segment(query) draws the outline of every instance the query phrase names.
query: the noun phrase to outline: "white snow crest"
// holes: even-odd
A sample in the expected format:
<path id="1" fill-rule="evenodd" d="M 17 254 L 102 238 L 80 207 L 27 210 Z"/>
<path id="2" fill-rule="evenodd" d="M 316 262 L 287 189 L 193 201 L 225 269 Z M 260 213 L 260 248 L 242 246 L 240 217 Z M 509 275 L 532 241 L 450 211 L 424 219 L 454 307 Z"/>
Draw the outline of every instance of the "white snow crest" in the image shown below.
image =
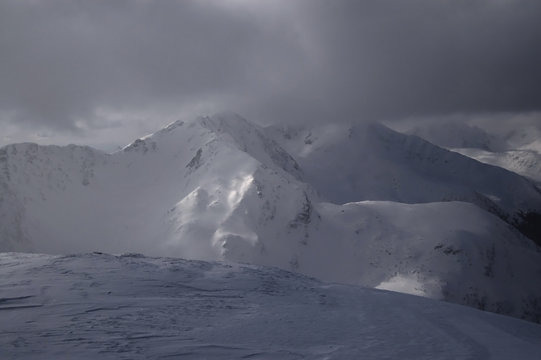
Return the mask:
<path id="1" fill-rule="evenodd" d="M 428 278 L 424 277 L 422 278 L 417 274 L 398 274 L 374 287 L 377 289 L 387 290 L 425 297 L 428 297 L 434 299 L 445 299 L 442 291 L 443 283 L 440 279 L 434 278 Z"/>

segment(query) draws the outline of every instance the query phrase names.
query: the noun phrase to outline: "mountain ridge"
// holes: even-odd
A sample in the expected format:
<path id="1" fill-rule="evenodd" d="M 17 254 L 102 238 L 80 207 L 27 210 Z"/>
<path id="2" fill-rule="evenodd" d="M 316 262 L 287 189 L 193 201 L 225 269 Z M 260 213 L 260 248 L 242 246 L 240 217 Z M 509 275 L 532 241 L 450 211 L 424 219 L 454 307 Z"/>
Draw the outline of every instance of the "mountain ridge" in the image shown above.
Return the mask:
<path id="1" fill-rule="evenodd" d="M 396 168 L 398 150 L 389 148 L 415 139 L 400 137 L 381 127 L 358 128 L 350 134 L 348 128 L 338 128 L 332 135 L 339 140 L 344 132 L 350 139 L 333 144 L 321 129 L 313 128 L 311 134 L 291 135 L 288 143 L 268 134 L 273 130 L 260 127 L 231 113 L 176 122 L 153 134 L 137 140 L 114 154 L 106 154 L 79 147 L 49 148 L 31 145 L 0 149 L 0 186 L 7 190 L 0 196 L 0 211 L 3 215 L 0 225 L 0 251 L 31 251 L 57 253 L 100 251 L 113 253 L 132 252 L 207 260 L 225 260 L 277 266 L 330 280 L 396 290 L 450 301 L 537 321 L 541 313 L 541 289 L 532 288 L 530 281 L 541 273 L 541 256 L 538 248 L 506 223 L 477 206 L 435 197 L 419 204 L 400 204 L 392 197 L 334 204 L 329 202 L 314 179 L 314 171 L 307 164 L 328 166 L 327 173 L 336 179 L 335 188 L 343 186 L 341 170 L 354 170 L 357 165 L 370 175 L 370 167 L 323 150 L 329 144 L 341 154 L 352 154 L 375 162 L 383 158 L 380 175 Z M 431 155 L 431 143 L 421 143 L 421 148 L 413 146 L 410 157 Z M 371 138 L 372 153 L 355 152 L 360 140 Z M 379 141 L 377 130 L 392 135 L 376 147 L 373 142 Z M 403 165 L 408 171 L 400 175 L 404 179 L 418 174 Z M 320 153 L 333 155 L 324 157 L 312 148 L 320 144 L 324 139 Z M 449 157 L 462 155 L 444 152 Z M 438 185 L 430 176 L 428 182 Z"/>
<path id="2" fill-rule="evenodd" d="M 496 215 L 519 230 L 525 213 L 541 213 L 541 191 L 535 183 L 503 168 L 483 163 L 440 147 L 416 136 L 398 133 L 380 124 L 372 124 L 352 126 L 345 124 L 329 125 L 308 129 L 285 129 L 274 126 L 268 127 L 269 134 L 295 157 L 307 175 L 307 180 L 327 199 L 336 203 L 367 200 L 386 200 L 409 203 L 421 203 L 450 200 L 471 202 Z M 541 245 L 541 238 L 531 237 L 534 242 Z M 336 192 L 336 182 L 344 189 Z"/>

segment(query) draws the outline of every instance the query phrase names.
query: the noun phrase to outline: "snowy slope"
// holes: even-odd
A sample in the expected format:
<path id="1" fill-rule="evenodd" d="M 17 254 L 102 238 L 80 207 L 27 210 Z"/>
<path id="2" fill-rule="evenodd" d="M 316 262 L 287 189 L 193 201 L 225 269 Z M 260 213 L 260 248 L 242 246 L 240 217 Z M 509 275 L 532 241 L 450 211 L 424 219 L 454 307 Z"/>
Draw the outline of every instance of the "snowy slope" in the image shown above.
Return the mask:
<path id="1" fill-rule="evenodd" d="M 358 358 L 381 359 L 538 359 L 541 352 L 541 326 L 464 307 L 396 293 L 326 283 L 274 268 L 180 260 L 168 258 L 147 258 L 135 255 L 114 256 L 102 254 L 55 256 L 6 253 L 0 255 L 0 334 L 0 359 L 33 359 L 37 358 L 64 359 L 163 359 L 168 358 L 203 359 L 353 359 Z"/>
<path id="2" fill-rule="evenodd" d="M 44 147 L 31 144 L 11 145 L 0 149 L 0 213 L 0 251 L 29 251 L 61 254 L 97 251 L 113 253 L 135 252 L 159 256 L 173 256 L 191 259 L 241 261 L 293 270 L 328 280 L 396 290 L 459 303 L 537 321 L 541 318 L 541 287 L 532 285 L 541 274 L 541 252 L 529 241 L 498 218 L 476 206 L 458 201 L 434 202 L 440 200 L 466 200 L 503 211 L 517 211 L 538 205 L 538 194 L 528 181 L 504 170 L 482 164 L 436 147 L 415 137 L 404 137 L 383 127 L 315 129 L 309 134 L 263 129 L 234 114 L 220 115 L 176 122 L 156 133 L 136 141 L 117 153 L 106 154 L 84 147 Z M 405 204 L 387 201 L 350 202 L 364 199 L 423 203 Z M 273 139 L 282 136 L 283 148 Z"/>
<path id="3" fill-rule="evenodd" d="M 482 119 L 470 120 L 472 124 L 468 124 L 455 121 L 444 123 L 433 121 L 415 121 L 411 123 L 405 122 L 400 126 L 394 125 L 399 131 L 411 134 L 416 134 L 433 143 L 481 162 L 505 169 L 527 178 L 536 185 L 536 189 L 541 189 L 541 129 L 536 121 L 527 118 L 495 119 Z M 517 228 L 525 235 L 541 246 L 541 211 L 532 209 L 522 209 L 512 214 L 506 213 L 489 203 L 485 208 L 496 213 L 503 219 Z M 507 183 L 508 193 L 514 195 L 515 187 L 511 183 Z"/>
<path id="4" fill-rule="evenodd" d="M 432 143 L 445 148 L 474 148 L 489 151 L 502 151 L 509 148 L 509 144 L 505 136 L 489 133 L 479 126 L 468 124 L 464 122 L 456 121 L 440 122 L 442 121 L 432 121 L 418 124 L 404 131 L 408 134 L 415 135 L 424 139 Z"/>
<path id="5" fill-rule="evenodd" d="M 503 168 L 529 178 L 537 182 L 541 182 L 541 132 L 530 124 L 523 124 L 510 120 L 500 122 L 498 126 L 487 129 L 475 125 L 471 125 L 461 122 L 427 122 L 409 126 L 401 129 L 404 133 L 416 135 L 437 145 L 460 153 L 476 160 Z"/>
<path id="6" fill-rule="evenodd" d="M 254 127 L 245 126 L 245 120 L 229 115 L 230 126 L 236 126 L 235 136 L 243 136 L 250 140 L 239 143 L 224 126 L 221 117 L 197 119 L 188 124 L 178 122 L 147 138 L 137 140 L 122 151 L 111 155 L 103 154 L 90 149 L 72 146 L 64 148 L 23 144 L 11 145 L 2 149 L 0 184 L 5 190 L 1 196 L 0 211 L 8 215 L 0 224 L 2 250 L 29 250 L 57 253 L 100 250 L 114 252 L 130 249 L 153 254 L 166 254 L 170 247 L 186 247 L 195 254 L 184 253 L 187 257 L 214 258 L 219 254 L 204 254 L 198 251 L 196 241 L 207 236 L 205 222 L 210 222 L 214 226 L 222 226 L 212 241 L 219 243 L 228 233 L 251 237 L 250 230 L 244 230 L 242 222 L 228 223 L 248 188 L 260 178 L 263 184 L 268 176 L 284 188 L 299 175 L 295 161 L 274 144 L 259 141 Z M 197 213 L 197 209 L 210 204 L 213 210 L 191 218 L 184 209 Z M 304 197 L 302 191 L 298 200 L 293 193 L 286 201 L 302 201 Z M 79 241 L 72 242 L 73 234 L 78 234 Z"/>
<path id="7" fill-rule="evenodd" d="M 470 204 L 454 202 L 409 205 L 389 202 L 360 202 L 340 206 L 323 203 L 315 207 L 321 218 L 321 222 L 310 229 L 306 249 L 297 249 L 294 253 L 298 255 L 294 260 L 299 271 L 327 280 L 340 281 L 387 289 L 465 304 L 479 308 L 537 321 L 541 320 L 539 309 L 541 302 L 540 289 L 536 280 L 541 276 L 540 255 L 539 249 L 528 240 L 497 218 Z"/>
<path id="8" fill-rule="evenodd" d="M 514 119 L 505 123 L 506 126 L 501 127 L 497 132 L 496 135 L 505 140 L 508 145 L 509 150 L 515 149 L 520 150 L 532 150 L 538 153 L 541 153 L 541 129 L 538 122 L 514 120 Z"/>
<path id="9" fill-rule="evenodd" d="M 473 148 L 456 148 L 452 150 L 481 162 L 501 167 L 531 179 L 541 185 L 541 153 L 533 150 L 510 150 L 499 152 L 493 152 L 481 150 Z"/>
<path id="10" fill-rule="evenodd" d="M 91 148 L 71 145 L 66 147 L 50 146 L 40 146 L 29 143 L 19 144 L 9 145 L 0 149 L 0 212 L 2 220 L 0 224 L 0 249 L 5 250 L 26 250 L 37 249 L 32 241 L 35 235 L 45 236 L 45 242 L 48 238 L 46 234 L 40 232 L 40 224 L 48 216 L 57 216 L 61 219 L 66 213 L 70 213 L 73 209 L 67 205 L 74 202 L 79 208 L 78 199 L 82 197 L 88 197 L 88 185 L 94 176 L 94 168 L 103 166 L 109 156 Z M 58 207 L 59 198 L 70 198 Z M 69 227 L 69 221 L 64 222 L 58 223 Z M 78 216 L 73 216 L 72 220 L 76 220 Z M 36 226 L 27 222 L 34 222 Z M 84 223 L 84 218 L 79 221 Z"/>
<path id="11" fill-rule="evenodd" d="M 514 173 L 498 167 L 487 165 L 434 145 L 418 137 L 399 133 L 379 124 L 365 124 L 352 126 L 345 124 L 333 124 L 308 128 L 295 128 L 271 125 L 266 132 L 294 156 L 305 173 L 305 179 L 316 188 L 324 198 L 336 203 L 366 200 L 384 200 L 409 203 L 420 203 L 456 200 L 470 202 L 495 214 L 512 225 L 520 224 L 523 220 L 522 213 L 541 213 L 541 190 L 530 181 Z"/>

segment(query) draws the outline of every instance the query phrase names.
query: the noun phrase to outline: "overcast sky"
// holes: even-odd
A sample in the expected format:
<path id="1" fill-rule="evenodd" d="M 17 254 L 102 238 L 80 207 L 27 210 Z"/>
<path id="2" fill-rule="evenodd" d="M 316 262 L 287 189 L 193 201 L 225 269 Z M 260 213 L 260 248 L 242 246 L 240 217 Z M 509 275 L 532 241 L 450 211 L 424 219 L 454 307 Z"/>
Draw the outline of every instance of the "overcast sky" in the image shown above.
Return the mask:
<path id="1" fill-rule="evenodd" d="M 108 1 L 2 0 L 0 4 L 0 145 L 17 141 L 35 141 L 43 143 L 83 143 L 109 149 L 139 137 L 181 117 L 230 110 L 261 123 L 273 122 L 393 120 L 416 117 L 433 117 L 437 119 L 457 113 L 474 116 L 478 114 L 508 114 L 536 113 L 541 111 L 541 0 L 444 0 L 300 1 L 288 0 Z"/>

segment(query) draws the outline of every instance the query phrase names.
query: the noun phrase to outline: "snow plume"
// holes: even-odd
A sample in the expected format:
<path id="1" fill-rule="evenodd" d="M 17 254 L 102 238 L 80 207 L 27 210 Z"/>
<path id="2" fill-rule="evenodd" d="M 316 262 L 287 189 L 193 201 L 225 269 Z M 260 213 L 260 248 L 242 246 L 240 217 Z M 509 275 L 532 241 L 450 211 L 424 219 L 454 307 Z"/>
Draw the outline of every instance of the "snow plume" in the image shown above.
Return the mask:
<path id="1" fill-rule="evenodd" d="M 402 275 L 404 274 L 398 274 L 376 286 L 375 289 L 380 289 L 394 291 L 414 295 L 432 298 L 433 299 L 443 299 L 442 289 L 444 288 L 444 284 L 438 279 L 429 279 L 431 278 L 420 279 L 414 274 Z"/>

